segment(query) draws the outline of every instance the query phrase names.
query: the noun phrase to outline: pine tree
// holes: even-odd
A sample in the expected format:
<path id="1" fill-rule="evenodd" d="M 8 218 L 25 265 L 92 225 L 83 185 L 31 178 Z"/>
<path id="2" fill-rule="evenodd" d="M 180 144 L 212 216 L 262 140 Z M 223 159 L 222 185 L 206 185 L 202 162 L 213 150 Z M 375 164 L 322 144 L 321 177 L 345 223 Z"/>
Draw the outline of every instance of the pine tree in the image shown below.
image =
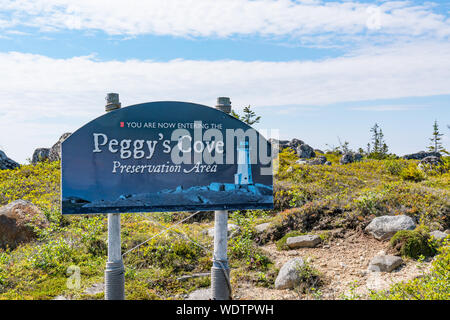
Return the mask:
<path id="1" fill-rule="evenodd" d="M 245 106 L 243 110 L 243 114 L 241 117 L 239 114 L 232 110 L 231 115 L 240 120 L 248 124 L 248 125 L 252 125 L 259 122 L 261 117 L 262 116 L 256 116 L 256 114 L 255 112 L 251 110 L 250 105 L 246 107 Z"/>
<path id="2" fill-rule="evenodd" d="M 442 135 L 439 131 L 439 127 L 437 121 L 436 119 L 433 125 L 433 131 L 432 138 L 430 138 L 431 145 L 428 147 L 429 151 L 434 152 L 442 152 L 447 153 L 447 152 L 443 147 L 441 142 L 443 134 Z"/>
<path id="3" fill-rule="evenodd" d="M 382 131 L 382 130 L 376 122 L 375 125 L 371 128 L 370 132 L 372 133 L 372 146 L 369 142 L 367 148 L 369 155 L 370 158 L 378 159 L 382 159 L 386 157 L 389 149 L 387 145 L 384 140 L 384 135 Z"/>
<path id="4" fill-rule="evenodd" d="M 370 153 L 379 153 L 380 149 L 380 138 L 379 127 L 377 123 L 375 123 L 375 124 L 371 129 L 370 131 L 372 132 L 372 152 Z"/>

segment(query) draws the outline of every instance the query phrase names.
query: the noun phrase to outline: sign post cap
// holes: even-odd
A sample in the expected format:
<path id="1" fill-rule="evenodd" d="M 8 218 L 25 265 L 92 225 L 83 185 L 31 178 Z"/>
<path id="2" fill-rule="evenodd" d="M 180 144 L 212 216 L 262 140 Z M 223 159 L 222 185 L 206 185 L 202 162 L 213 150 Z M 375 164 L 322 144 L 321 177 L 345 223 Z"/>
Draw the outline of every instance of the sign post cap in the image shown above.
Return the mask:
<path id="1" fill-rule="evenodd" d="M 108 112 L 117 109 L 121 108 L 121 104 L 119 101 L 119 94 L 117 93 L 108 93 L 105 99 L 107 103 L 106 102 L 105 111 Z"/>
<path id="2" fill-rule="evenodd" d="M 215 108 L 229 114 L 230 112 L 231 114 L 231 101 L 229 97 L 218 97 L 217 100 L 217 104 Z"/>

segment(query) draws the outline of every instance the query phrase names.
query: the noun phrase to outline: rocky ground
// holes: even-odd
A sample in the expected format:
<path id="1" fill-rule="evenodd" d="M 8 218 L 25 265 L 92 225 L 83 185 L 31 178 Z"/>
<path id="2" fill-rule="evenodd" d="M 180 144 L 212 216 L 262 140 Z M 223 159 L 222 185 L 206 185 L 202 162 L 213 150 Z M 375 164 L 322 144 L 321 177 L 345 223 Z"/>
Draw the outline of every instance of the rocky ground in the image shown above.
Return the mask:
<path id="1" fill-rule="evenodd" d="M 241 283 L 233 294 L 236 299 L 288 300 L 305 299 L 343 299 L 347 297 L 360 298 L 364 299 L 371 290 L 377 291 L 387 289 L 394 283 L 410 280 L 421 275 L 425 271 L 429 269 L 430 261 L 420 262 L 410 259 L 404 260 L 404 264 L 392 272 L 369 272 L 367 268 L 372 258 L 381 253 L 386 253 L 389 249 L 389 242 L 381 241 L 361 232 L 347 234 L 343 237 L 318 246 L 314 248 L 302 248 L 279 251 L 273 243 L 263 246 L 263 249 L 275 263 L 276 267 L 281 268 L 284 263 L 295 257 L 300 257 L 309 261 L 323 274 L 324 283 L 320 288 L 320 293 L 306 295 L 290 289 L 281 290 L 257 287 L 250 283 Z"/>

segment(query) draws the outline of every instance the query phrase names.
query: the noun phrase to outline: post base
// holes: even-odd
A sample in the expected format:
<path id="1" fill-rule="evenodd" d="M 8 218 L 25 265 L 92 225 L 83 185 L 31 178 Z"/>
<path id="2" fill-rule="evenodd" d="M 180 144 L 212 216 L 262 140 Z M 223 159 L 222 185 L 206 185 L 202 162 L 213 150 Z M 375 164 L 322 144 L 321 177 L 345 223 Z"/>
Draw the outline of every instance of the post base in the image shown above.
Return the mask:
<path id="1" fill-rule="evenodd" d="M 228 283 L 227 278 L 229 279 L 230 270 L 226 264 L 223 271 L 222 267 L 218 267 L 214 266 L 211 269 L 211 292 L 212 300 L 231 300 L 231 294 Z M 225 277 L 224 271 L 225 271 L 226 275 Z"/>
<path id="2" fill-rule="evenodd" d="M 125 272 L 123 262 L 119 261 L 120 262 L 107 262 L 105 272 L 105 300 L 125 300 L 125 290 L 124 286 L 125 282 L 124 275 Z"/>

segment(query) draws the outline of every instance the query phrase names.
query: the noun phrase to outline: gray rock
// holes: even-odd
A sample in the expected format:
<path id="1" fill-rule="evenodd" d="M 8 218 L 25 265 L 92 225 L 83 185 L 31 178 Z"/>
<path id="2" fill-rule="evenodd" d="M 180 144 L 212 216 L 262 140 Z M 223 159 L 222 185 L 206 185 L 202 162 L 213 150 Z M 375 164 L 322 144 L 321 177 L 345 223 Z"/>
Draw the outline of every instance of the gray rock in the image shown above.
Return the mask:
<path id="1" fill-rule="evenodd" d="M 295 162 L 297 164 L 303 165 L 307 165 L 308 163 L 308 161 L 303 159 L 300 159 Z"/>
<path id="2" fill-rule="evenodd" d="M 354 162 L 358 162 L 362 160 L 363 156 L 359 153 L 355 153 L 353 158 Z"/>
<path id="3" fill-rule="evenodd" d="M 300 281 L 299 272 L 299 268 L 304 267 L 304 262 L 302 258 L 297 257 L 290 260 L 284 264 L 280 270 L 278 275 L 275 281 L 275 288 L 280 290 L 285 289 L 291 289 L 298 285 Z"/>
<path id="4" fill-rule="evenodd" d="M 431 169 L 435 167 L 439 166 L 443 164 L 443 162 L 441 159 L 441 158 L 434 156 L 430 156 L 426 157 L 421 160 L 420 161 L 418 167 L 421 169 Z"/>
<path id="5" fill-rule="evenodd" d="M 64 133 L 59 139 L 50 149 L 48 157 L 49 161 L 57 161 L 61 160 L 61 143 L 68 138 L 71 134 L 72 133 Z"/>
<path id="6" fill-rule="evenodd" d="M 202 288 L 204 289 L 199 289 L 192 292 L 189 295 L 186 299 L 187 300 L 211 300 L 212 297 L 211 290 L 210 288 Z"/>
<path id="7" fill-rule="evenodd" d="M 272 138 L 271 138 L 267 141 L 269 142 L 273 145 L 278 144 L 278 147 L 280 151 L 287 147 L 290 141 L 288 140 L 279 140 Z"/>
<path id="8" fill-rule="evenodd" d="M 380 240 L 386 240 L 391 238 L 397 231 L 404 230 L 412 230 L 415 228 L 415 224 L 414 220 L 410 217 L 405 215 L 399 215 L 395 216 L 382 216 L 374 218 L 370 223 L 364 230 L 369 233 L 377 239 Z"/>
<path id="9" fill-rule="evenodd" d="M 354 153 L 349 152 L 344 154 L 343 155 L 340 160 L 340 164 L 347 164 L 360 161 L 362 160 L 362 155 L 358 153 L 354 154 Z"/>
<path id="10" fill-rule="evenodd" d="M 378 255 L 373 258 L 370 262 L 368 269 L 369 271 L 380 272 L 390 272 L 394 270 L 402 264 L 403 262 L 402 258 L 398 257 L 399 256 L 383 255 Z"/>
<path id="11" fill-rule="evenodd" d="M 228 233 L 228 237 L 233 236 L 231 235 L 235 233 L 234 232 L 239 230 L 239 228 L 238 226 L 234 224 L 228 223 L 227 227 Z M 203 232 L 205 233 L 209 236 L 214 238 L 215 228 L 213 227 Z"/>
<path id="12" fill-rule="evenodd" d="M 48 160 L 50 151 L 50 148 L 37 148 L 34 152 L 32 158 L 32 163 L 35 164 L 41 161 L 43 161 Z"/>
<path id="13" fill-rule="evenodd" d="M 333 164 L 329 161 L 328 161 L 324 164 L 330 166 Z"/>
<path id="14" fill-rule="evenodd" d="M 429 235 L 433 237 L 437 240 L 441 241 L 447 237 L 449 235 L 445 232 L 443 232 L 436 230 L 437 231 L 430 232 Z"/>
<path id="15" fill-rule="evenodd" d="M 6 155 L 3 151 L 0 150 L 0 170 L 14 169 L 20 167 L 20 165 L 16 162 L 8 157 Z"/>
<path id="16" fill-rule="evenodd" d="M 421 160 L 425 158 L 430 156 L 434 156 L 440 158 L 441 158 L 441 154 L 438 152 L 431 152 L 419 151 L 421 152 L 405 155 L 403 157 L 404 159 L 411 160 Z"/>
<path id="17" fill-rule="evenodd" d="M 299 139 L 293 138 L 288 144 L 288 148 L 289 146 L 292 150 L 296 151 L 296 149 L 300 146 L 304 144 L 304 142 L 303 141 Z"/>
<path id="18" fill-rule="evenodd" d="M 315 157 L 316 155 L 313 148 L 310 146 L 306 144 L 301 144 L 301 145 L 297 147 L 296 151 L 299 158 L 308 159 Z"/>
<path id="19" fill-rule="evenodd" d="M 346 153 L 341 157 L 340 162 L 340 164 L 344 164 L 342 165 L 348 164 L 353 162 L 353 155 L 350 153 Z"/>
<path id="20" fill-rule="evenodd" d="M 263 224 L 256 225 L 255 228 L 256 232 L 258 233 L 262 233 L 267 230 L 270 226 L 270 223 L 261 223 Z"/>
<path id="21" fill-rule="evenodd" d="M 318 157 L 308 161 L 308 164 L 313 165 L 323 165 L 327 162 L 327 158 L 324 156 L 320 156 Z"/>
<path id="22" fill-rule="evenodd" d="M 273 144 L 276 143 L 278 143 L 278 147 L 280 151 L 286 148 L 289 148 L 293 150 L 294 151 L 296 151 L 299 146 L 305 143 L 301 140 L 295 138 L 291 140 L 285 140 L 269 139 L 269 142 Z"/>
<path id="23" fill-rule="evenodd" d="M 317 245 L 321 242 L 321 238 L 319 236 L 315 235 L 302 235 L 304 236 L 299 236 L 291 237 L 287 238 L 286 243 L 287 246 L 291 249 L 306 247 L 309 248 L 315 247 Z"/>

